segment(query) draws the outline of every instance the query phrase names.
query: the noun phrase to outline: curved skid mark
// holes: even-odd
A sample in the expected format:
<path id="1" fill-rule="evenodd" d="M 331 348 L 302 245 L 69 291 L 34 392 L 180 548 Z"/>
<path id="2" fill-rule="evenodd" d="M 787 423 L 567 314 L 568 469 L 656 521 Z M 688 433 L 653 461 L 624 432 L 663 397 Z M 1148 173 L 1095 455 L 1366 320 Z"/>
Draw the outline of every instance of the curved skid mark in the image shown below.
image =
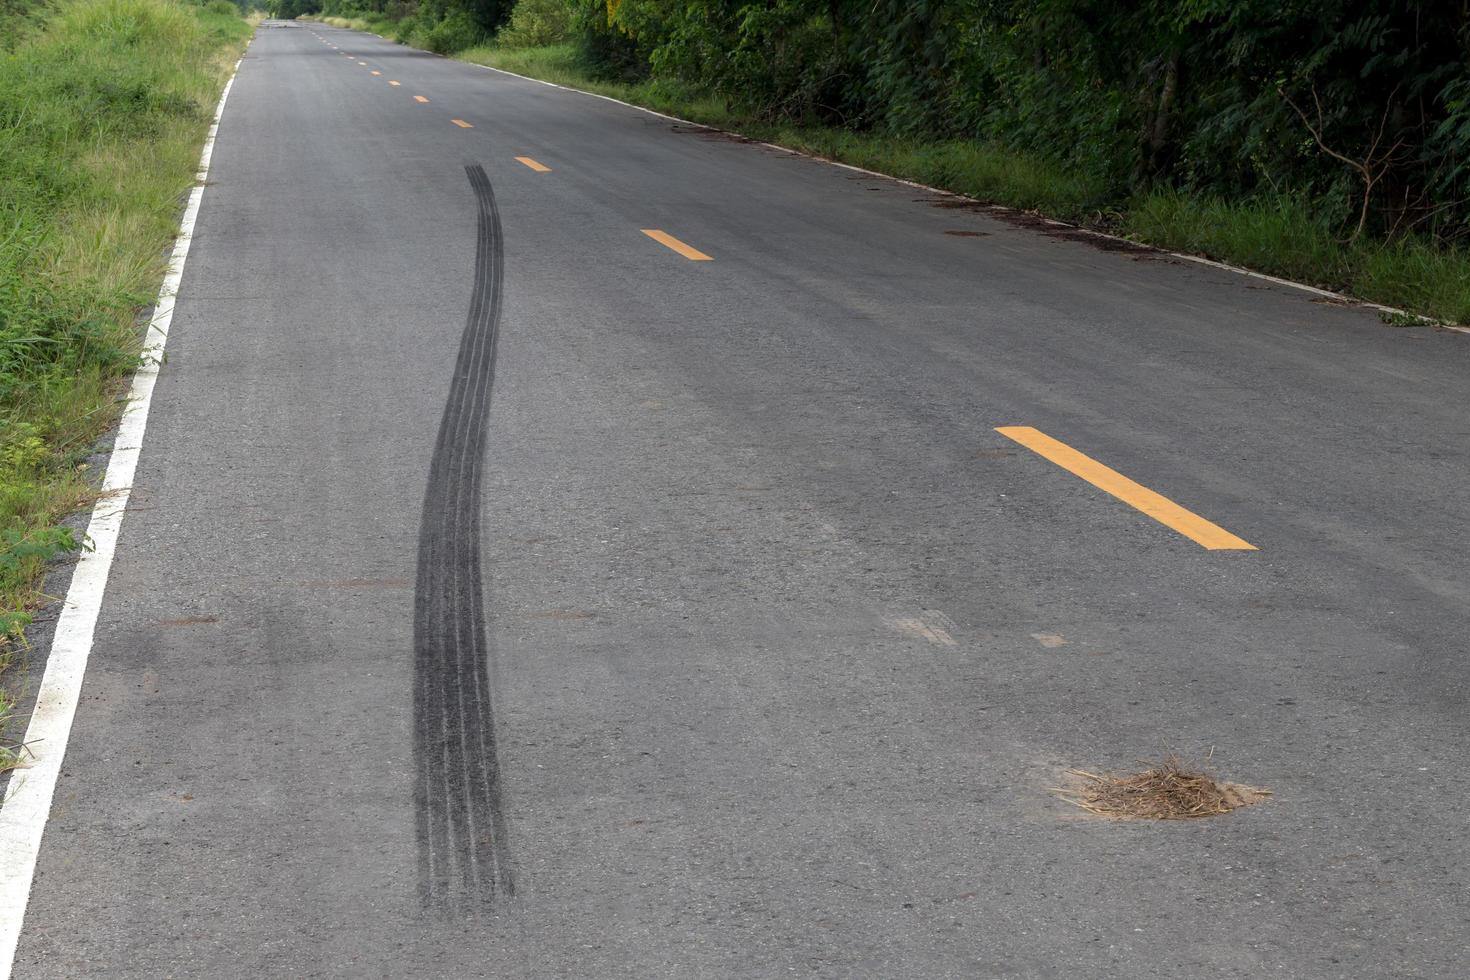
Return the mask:
<path id="1" fill-rule="evenodd" d="M 513 895 L 487 667 L 489 652 L 482 596 L 479 507 L 486 426 L 493 385 L 503 282 L 503 252 L 500 222 L 493 191 L 482 166 L 466 167 L 479 207 L 473 295 L 430 470 L 421 521 L 415 603 L 415 790 L 421 898 L 427 907 L 468 915 L 490 904 L 497 894 Z"/>

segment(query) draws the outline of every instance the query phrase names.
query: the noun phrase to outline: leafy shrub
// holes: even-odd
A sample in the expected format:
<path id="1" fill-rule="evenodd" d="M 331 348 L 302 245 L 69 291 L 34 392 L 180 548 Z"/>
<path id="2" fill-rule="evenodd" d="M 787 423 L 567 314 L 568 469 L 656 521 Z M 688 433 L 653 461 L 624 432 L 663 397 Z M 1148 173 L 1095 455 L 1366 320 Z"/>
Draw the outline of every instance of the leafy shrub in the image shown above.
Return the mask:
<path id="1" fill-rule="evenodd" d="M 602 0 L 574 0 L 572 21 L 576 45 L 576 56 L 579 67 L 598 80 L 634 81 L 648 77 L 651 73 L 650 60 L 651 45 L 643 42 L 627 24 L 613 22 L 609 12 L 613 6 Z M 665 35 L 663 25 L 654 25 L 646 33 L 656 41 Z"/>
<path id="2" fill-rule="evenodd" d="M 415 35 L 418 43 L 428 50 L 436 53 L 448 55 L 470 48 L 482 42 L 485 36 L 481 28 L 464 11 L 456 11 L 434 24 L 424 32 Z"/>
<path id="3" fill-rule="evenodd" d="M 519 0 L 513 9 L 509 19 L 496 36 L 496 44 L 505 48 L 541 47 L 561 42 L 570 36 L 572 25 L 572 11 L 567 0 Z"/>

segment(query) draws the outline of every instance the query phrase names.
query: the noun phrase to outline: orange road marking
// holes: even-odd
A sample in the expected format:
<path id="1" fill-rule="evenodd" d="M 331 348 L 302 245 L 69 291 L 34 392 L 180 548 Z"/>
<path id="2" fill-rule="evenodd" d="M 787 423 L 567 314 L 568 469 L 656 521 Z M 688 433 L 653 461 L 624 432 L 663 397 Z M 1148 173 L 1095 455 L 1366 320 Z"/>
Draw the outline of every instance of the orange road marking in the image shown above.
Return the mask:
<path id="1" fill-rule="evenodd" d="M 516 160 L 536 172 L 550 172 L 551 168 L 545 166 L 531 158 L 523 156 L 517 156 Z"/>
<path id="2" fill-rule="evenodd" d="M 1210 550 L 1257 550 L 1253 545 L 1091 458 L 1032 427 L 1009 426 L 998 427 L 996 431 L 1135 508 L 1150 517 Z"/>
<path id="3" fill-rule="evenodd" d="M 461 119 L 454 118 L 450 121 L 461 128 L 473 128 L 473 125 Z"/>
<path id="4" fill-rule="evenodd" d="M 395 87 L 400 86 L 401 83 L 399 81 L 391 80 L 388 83 L 388 84 Z"/>
<path id="5" fill-rule="evenodd" d="M 428 103 L 430 99 L 420 95 L 416 95 L 413 97 L 416 102 L 423 103 Z"/>
<path id="6" fill-rule="evenodd" d="M 370 73 L 375 76 L 378 76 L 382 74 L 380 70 L 374 70 Z"/>
<path id="7" fill-rule="evenodd" d="M 692 261 L 713 261 L 712 257 L 688 245 L 660 230 L 654 229 L 639 229 L 647 236 Z"/>

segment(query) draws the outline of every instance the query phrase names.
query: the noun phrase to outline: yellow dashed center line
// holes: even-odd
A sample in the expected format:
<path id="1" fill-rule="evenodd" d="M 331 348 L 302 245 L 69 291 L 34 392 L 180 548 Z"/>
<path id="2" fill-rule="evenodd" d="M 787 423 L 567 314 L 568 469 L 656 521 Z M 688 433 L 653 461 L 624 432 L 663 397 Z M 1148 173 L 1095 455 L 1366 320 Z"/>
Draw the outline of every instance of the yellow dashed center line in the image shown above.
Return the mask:
<path id="1" fill-rule="evenodd" d="M 1009 426 L 998 427 L 996 431 L 1135 508 L 1150 517 L 1210 550 L 1257 550 L 1253 545 L 1078 451 L 1032 427 Z"/>
<path id="2" fill-rule="evenodd" d="M 428 103 L 430 99 L 420 95 L 416 95 L 413 97 L 416 102 L 423 103 Z"/>
<path id="3" fill-rule="evenodd" d="M 389 80 L 388 84 L 395 87 L 400 86 L 401 82 L 394 80 Z"/>
<path id="4" fill-rule="evenodd" d="M 461 119 L 456 118 L 451 120 L 452 123 L 462 128 L 473 128 L 473 125 Z"/>
<path id="5" fill-rule="evenodd" d="M 364 61 L 358 61 L 357 64 L 361 66 L 365 66 L 368 64 Z"/>
<path id="6" fill-rule="evenodd" d="M 516 160 L 536 172 L 550 172 L 551 168 L 545 166 L 533 159 L 525 156 L 517 156 Z"/>
<path id="7" fill-rule="evenodd" d="M 374 70 L 370 73 L 375 76 L 378 76 L 382 74 L 380 70 Z"/>
<path id="8" fill-rule="evenodd" d="M 713 261 L 712 257 L 688 245 L 660 230 L 654 229 L 641 229 L 642 233 L 692 261 Z"/>

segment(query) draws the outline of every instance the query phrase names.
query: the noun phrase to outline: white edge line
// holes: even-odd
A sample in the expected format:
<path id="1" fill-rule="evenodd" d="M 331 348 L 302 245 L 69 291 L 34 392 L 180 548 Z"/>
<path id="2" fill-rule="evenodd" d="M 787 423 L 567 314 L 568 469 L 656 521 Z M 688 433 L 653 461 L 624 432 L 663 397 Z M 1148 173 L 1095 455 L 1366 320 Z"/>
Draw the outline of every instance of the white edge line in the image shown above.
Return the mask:
<path id="1" fill-rule="evenodd" d="M 0 980 L 11 976 L 38 855 L 70 733 L 123 517 L 129 496 L 178 291 L 204 189 L 216 133 L 242 57 L 224 86 L 202 149 L 199 165 L 145 338 L 140 364 L 134 375 L 102 486 L 86 531 L 93 549 L 79 558 L 55 630 L 43 676 L 21 749 L 31 762 L 13 772 L 0 811 Z"/>
<path id="2" fill-rule="evenodd" d="M 1428 317 L 1302 283 L 1254 271 L 1197 255 L 1169 251 L 1128 239 L 1065 222 L 1047 218 L 1047 224 L 1071 228 L 1105 239 L 1153 249 L 1164 255 L 1307 292 L 1322 297 L 1392 315 L 1411 317 L 1425 324 L 1456 332 L 1470 334 L 1470 328 L 1444 323 Z M 1019 212 L 1024 210 L 980 201 L 959 193 L 849 164 L 764 141 L 750 140 L 761 146 L 937 194 L 973 202 L 998 211 Z M 737 137 L 739 133 L 673 116 L 608 96 L 527 76 L 475 62 L 461 62 L 477 67 L 555 88 L 577 93 L 611 102 L 668 120 L 717 132 L 729 132 Z"/>

